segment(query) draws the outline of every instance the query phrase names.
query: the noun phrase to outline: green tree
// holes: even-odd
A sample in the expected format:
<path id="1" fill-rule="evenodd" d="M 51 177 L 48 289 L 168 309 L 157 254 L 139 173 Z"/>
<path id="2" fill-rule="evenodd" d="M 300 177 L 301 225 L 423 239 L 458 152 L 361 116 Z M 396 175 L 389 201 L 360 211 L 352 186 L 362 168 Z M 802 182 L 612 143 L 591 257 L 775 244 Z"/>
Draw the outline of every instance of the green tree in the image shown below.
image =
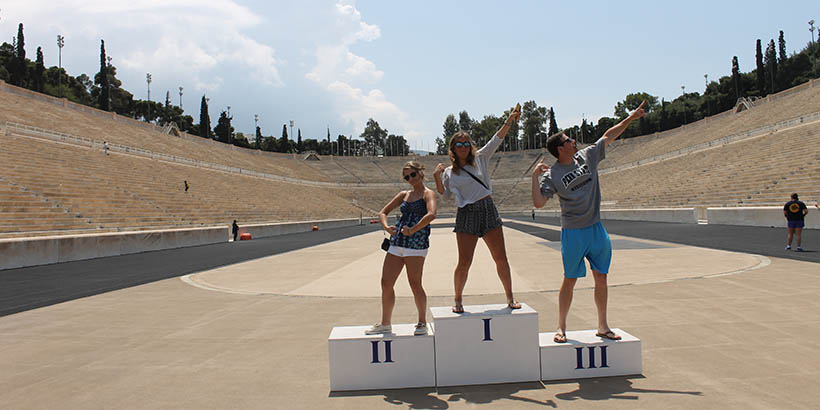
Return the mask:
<path id="1" fill-rule="evenodd" d="M 99 86 L 100 91 L 98 96 L 97 107 L 105 111 L 110 111 L 110 87 L 108 74 L 108 70 L 104 40 L 101 40 L 100 53 L 100 71 L 95 77 L 95 84 Z"/>
<path id="2" fill-rule="evenodd" d="M 497 116 L 493 115 L 484 116 L 484 118 L 480 121 L 474 122 L 472 129 L 471 136 L 472 140 L 477 144 L 479 148 L 485 144 L 494 136 L 497 131 L 503 124 L 503 120 Z M 508 132 L 508 136 L 505 138 L 515 139 L 511 137 L 512 132 Z"/>
<path id="3" fill-rule="evenodd" d="M 659 108 L 658 103 L 658 98 L 645 92 L 629 93 L 623 101 L 617 103 L 614 113 L 615 117 L 621 119 L 626 118 L 628 111 L 633 111 L 644 101 L 646 101 L 645 110 L 649 113 L 655 111 Z"/>
<path id="4" fill-rule="evenodd" d="M 448 153 L 450 139 L 459 129 L 459 125 L 455 118 L 454 114 L 449 114 L 446 118 L 443 125 L 443 133 L 441 138 L 436 138 L 436 142 L 437 146 L 436 153 L 438 155 L 444 155 Z"/>
<path id="5" fill-rule="evenodd" d="M 544 107 L 539 107 L 534 100 L 525 102 L 522 106 L 521 124 L 522 133 L 521 138 L 524 149 L 533 149 L 544 146 L 546 139 L 546 134 L 548 118 L 548 110 Z"/>
<path id="6" fill-rule="evenodd" d="M 217 124 L 213 131 L 218 141 L 228 144 L 232 144 L 233 139 L 234 135 L 234 128 L 231 123 L 232 119 L 224 109 L 220 114 Z"/>
<path id="7" fill-rule="evenodd" d="M 14 55 L 11 62 L 10 77 L 12 84 L 22 87 L 26 87 L 26 78 L 27 70 L 24 34 L 23 25 L 21 22 L 18 26 L 18 31 L 17 36 L 13 43 L 14 51 Z"/>
<path id="8" fill-rule="evenodd" d="M 206 138 L 211 138 L 210 121 L 208 110 L 208 103 L 204 94 L 201 100 L 200 114 L 199 131 L 199 136 Z"/>
<path id="9" fill-rule="evenodd" d="M 764 59 L 764 65 L 766 68 L 766 80 L 770 86 L 768 88 L 771 93 L 777 92 L 778 88 L 776 83 L 777 73 L 777 58 L 775 45 L 774 40 L 770 40 L 765 52 Z"/>
<path id="10" fill-rule="evenodd" d="M 470 117 L 466 110 L 459 112 L 459 120 L 458 122 L 460 130 L 463 130 L 469 133 L 472 129 L 474 122 Z"/>
<path id="11" fill-rule="evenodd" d="M 756 45 L 756 68 L 757 90 L 760 96 L 766 95 L 765 88 L 765 73 L 763 61 L 763 55 L 762 51 L 761 40 L 757 38 Z"/>
<path id="12" fill-rule="evenodd" d="M 290 148 L 290 144 L 287 131 L 287 124 L 283 124 L 283 128 L 282 135 L 277 147 L 276 151 L 279 152 L 289 152 Z"/>
<path id="13" fill-rule="evenodd" d="M 550 107 L 549 111 L 548 112 L 548 118 L 549 126 L 547 134 L 549 136 L 556 134 L 560 131 L 557 125 L 555 113 L 553 107 Z"/>
<path id="14" fill-rule="evenodd" d="M 367 123 L 364 130 L 359 136 L 364 140 L 368 151 L 371 155 L 375 155 L 381 151 L 388 133 L 387 129 L 382 129 L 376 121 L 370 118 Z"/>
<path id="15" fill-rule="evenodd" d="M 261 133 L 261 128 L 258 126 L 256 126 L 255 133 L 255 149 L 260 150 L 262 146 L 262 141 L 263 137 Z"/>
<path id="16" fill-rule="evenodd" d="M 44 62 L 44 58 L 42 50 L 42 47 L 37 47 L 35 68 L 32 77 L 32 85 L 34 90 L 40 92 L 45 92 L 45 79 L 44 75 L 45 71 Z"/>
<path id="17" fill-rule="evenodd" d="M 305 146 L 302 140 L 301 131 L 300 127 L 297 130 L 297 152 L 301 153 L 305 151 Z"/>
<path id="18" fill-rule="evenodd" d="M 778 46 L 779 56 L 779 60 L 781 64 L 785 62 L 788 58 L 786 48 L 786 44 L 784 36 L 784 32 L 781 30 L 779 31 Z"/>
<path id="19" fill-rule="evenodd" d="M 410 148 L 407 142 L 403 136 L 390 134 L 386 137 L 385 156 L 399 156 L 408 155 Z"/>
<path id="20" fill-rule="evenodd" d="M 740 76 L 738 59 L 735 55 L 732 60 L 732 82 L 734 86 L 735 94 L 735 100 L 740 99 L 739 84 Z"/>

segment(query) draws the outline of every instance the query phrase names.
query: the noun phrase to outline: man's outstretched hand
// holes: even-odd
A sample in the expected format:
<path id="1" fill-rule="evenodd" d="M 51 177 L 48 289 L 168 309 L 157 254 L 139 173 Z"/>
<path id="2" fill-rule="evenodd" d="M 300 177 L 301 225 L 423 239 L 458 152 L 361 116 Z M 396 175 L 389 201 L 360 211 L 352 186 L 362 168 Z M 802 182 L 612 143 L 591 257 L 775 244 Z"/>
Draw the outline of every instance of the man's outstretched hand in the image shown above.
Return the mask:
<path id="1" fill-rule="evenodd" d="M 645 99 L 639 106 L 636 110 L 633 111 L 630 115 L 633 119 L 637 119 L 645 117 L 647 114 L 645 110 L 644 111 Z"/>

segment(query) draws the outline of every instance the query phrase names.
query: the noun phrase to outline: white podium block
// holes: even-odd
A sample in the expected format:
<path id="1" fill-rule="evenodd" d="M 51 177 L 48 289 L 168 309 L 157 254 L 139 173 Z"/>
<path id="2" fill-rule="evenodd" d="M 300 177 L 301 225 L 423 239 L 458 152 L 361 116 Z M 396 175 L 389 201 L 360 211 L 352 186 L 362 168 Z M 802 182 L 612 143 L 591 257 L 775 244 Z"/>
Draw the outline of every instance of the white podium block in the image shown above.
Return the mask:
<path id="1" fill-rule="evenodd" d="M 371 326 L 334 327 L 328 339 L 329 346 L 330 386 L 332 391 L 424 387 L 435 387 L 435 358 L 433 334 L 429 326 L 427 335 L 413 336 L 415 324 L 393 324 L 393 334 L 368 335 L 364 333 Z"/>
<path id="2" fill-rule="evenodd" d="M 437 386 L 449 386 L 479 384 L 534 381 L 540 380 L 537 312 L 527 305 L 522 303 L 522 309 L 513 310 L 502 304 L 496 305 L 486 305 L 464 306 L 465 314 L 454 314 L 451 307 L 431 307 L 435 334 L 436 376 Z"/>
<path id="3" fill-rule="evenodd" d="M 620 329 L 612 330 L 623 338 L 619 341 L 614 341 L 595 336 L 596 330 L 572 331 L 566 332 L 567 343 L 560 344 L 553 341 L 555 332 L 540 333 L 541 380 L 557 380 L 630 375 L 638 375 L 642 373 L 642 357 L 640 340 Z"/>

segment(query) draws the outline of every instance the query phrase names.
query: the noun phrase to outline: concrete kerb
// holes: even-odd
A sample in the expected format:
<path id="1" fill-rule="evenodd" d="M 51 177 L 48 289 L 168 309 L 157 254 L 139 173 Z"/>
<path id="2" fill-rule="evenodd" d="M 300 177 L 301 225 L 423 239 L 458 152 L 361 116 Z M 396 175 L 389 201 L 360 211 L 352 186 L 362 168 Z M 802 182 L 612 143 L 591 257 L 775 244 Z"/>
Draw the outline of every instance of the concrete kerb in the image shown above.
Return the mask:
<path id="1" fill-rule="evenodd" d="M 786 227 L 786 221 L 784 217 L 782 207 L 773 206 L 771 207 L 734 207 L 706 208 L 708 224 L 735 225 L 770 227 Z M 815 209 L 811 209 L 805 218 L 805 229 L 820 229 L 820 213 Z M 813 208 L 812 204 L 807 207 Z"/>
<path id="2" fill-rule="evenodd" d="M 96 258 L 129 254 L 158 250 L 202 245 L 223 242 L 228 228 L 224 226 L 213 227 L 125 232 L 120 232 L 27 238 L 0 239 L 0 270 Z"/>
<path id="3" fill-rule="evenodd" d="M 352 218 L 348 219 L 333 219 L 313 221 L 272 223 L 264 224 L 248 224 L 244 225 L 240 224 L 239 234 L 246 233 L 250 233 L 253 238 L 260 238 L 283 235 L 311 231 L 315 225 L 320 230 L 353 226 L 365 224 L 364 219 L 371 219 L 369 218 Z"/>

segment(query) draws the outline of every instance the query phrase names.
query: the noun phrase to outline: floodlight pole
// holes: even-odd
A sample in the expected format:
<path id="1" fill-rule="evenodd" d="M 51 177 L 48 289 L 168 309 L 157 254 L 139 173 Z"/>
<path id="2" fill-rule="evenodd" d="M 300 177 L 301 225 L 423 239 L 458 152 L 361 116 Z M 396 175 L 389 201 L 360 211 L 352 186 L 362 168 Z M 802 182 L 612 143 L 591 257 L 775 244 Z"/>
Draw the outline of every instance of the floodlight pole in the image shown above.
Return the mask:
<path id="1" fill-rule="evenodd" d="M 182 101 L 183 91 L 183 87 L 180 86 L 179 89 L 179 106 L 182 110 Z"/>
<path id="2" fill-rule="evenodd" d="M 811 34 L 811 39 L 810 44 L 812 47 L 813 69 L 813 70 L 815 77 L 817 76 L 816 65 L 816 50 L 814 36 L 815 27 L 814 26 L 815 21 L 813 19 L 808 22 L 810 26 L 809 30 Z"/>
<path id="3" fill-rule="evenodd" d="M 686 115 L 686 105 L 684 100 L 685 94 L 685 85 L 681 85 L 682 95 L 682 100 L 684 116 L 684 124 L 688 123 L 687 122 Z"/>
<path id="4" fill-rule="evenodd" d="M 150 96 L 150 85 L 152 81 L 152 77 L 150 73 L 146 73 L 147 91 L 148 111 L 148 118 L 149 122 L 151 122 L 150 117 L 151 119 L 151 106 L 150 101 L 151 103 Z"/>
<path id="5" fill-rule="evenodd" d="M 61 79 L 62 75 L 61 70 L 62 72 L 61 63 L 61 52 L 64 45 L 64 37 L 60 35 L 57 35 L 57 45 L 59 50 L 58 57 L 58 85 L 59 97 L 62 98 L 62 94 Z"/>

